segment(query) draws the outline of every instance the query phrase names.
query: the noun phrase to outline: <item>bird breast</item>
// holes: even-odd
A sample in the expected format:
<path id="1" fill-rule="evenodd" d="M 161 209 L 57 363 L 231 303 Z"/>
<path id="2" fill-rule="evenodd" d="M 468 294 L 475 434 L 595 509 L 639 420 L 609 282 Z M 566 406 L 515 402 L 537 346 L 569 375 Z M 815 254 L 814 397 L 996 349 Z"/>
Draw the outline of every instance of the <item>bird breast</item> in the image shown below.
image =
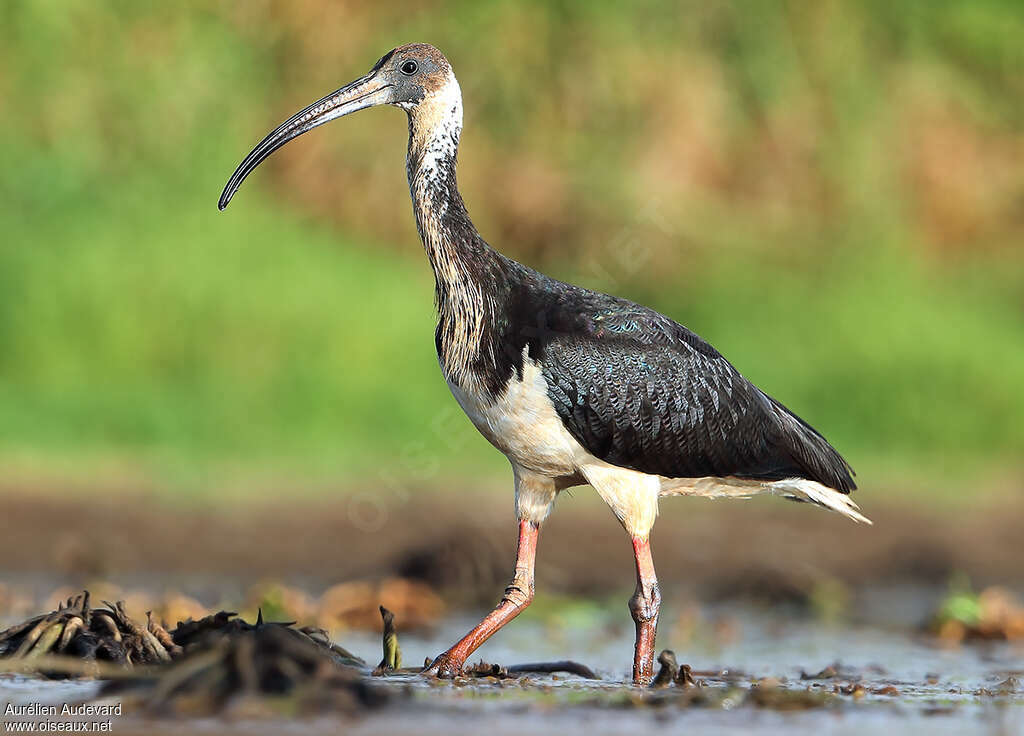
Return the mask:
<path id="1" fill-rule="evenodd" d="M 547 385 L 538 363 L 528 357 L 528 345 L 524 350 L 522 375 L 513 375 L 499 396 L 493 399 L 473 378 L 458 383 L 448 378 L 450 390 L 466 414 L 481 433 L 516 465 L 551 478 L 560 478 L 574 475 L 581 460 L 587 456 L 586 450 L 567 431 L 548 396 Z"/>

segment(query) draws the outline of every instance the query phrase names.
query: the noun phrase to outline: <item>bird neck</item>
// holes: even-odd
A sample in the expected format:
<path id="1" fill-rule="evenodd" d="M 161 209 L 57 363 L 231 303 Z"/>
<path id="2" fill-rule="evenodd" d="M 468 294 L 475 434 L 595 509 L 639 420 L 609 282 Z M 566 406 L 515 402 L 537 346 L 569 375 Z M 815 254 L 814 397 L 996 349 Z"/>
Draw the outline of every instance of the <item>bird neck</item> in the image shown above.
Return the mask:
<path id="1" fill-rule="evenodd" d="M 502 259 L 481 237 L 470 219 L 456 184 L 457 151 L 462 125 L 461 91 L 452 75 L 446 86 L 434 92 L 409 113 L 409 141 L 407 159 L 407 172 L 417 227 L 435 276 L 435 295 L 439 316 L 436 338 L 438 352 L 447 380 L 463 386 L 471 384 L 484 352 L 485 333 L 497 313 L 492 289 Z"/>

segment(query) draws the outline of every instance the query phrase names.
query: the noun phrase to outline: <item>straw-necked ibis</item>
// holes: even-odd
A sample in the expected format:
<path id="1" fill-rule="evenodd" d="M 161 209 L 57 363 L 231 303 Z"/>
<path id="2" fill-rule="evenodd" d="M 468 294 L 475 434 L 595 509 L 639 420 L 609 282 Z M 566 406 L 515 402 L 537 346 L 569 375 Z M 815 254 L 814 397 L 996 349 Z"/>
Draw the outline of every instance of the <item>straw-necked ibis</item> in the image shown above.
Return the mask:
<path id="1" fill-rule="evenodd" d="M 499 605 L 460 641 L 435 659 L 426 672 L 449 677 L 457 675 L 472 652 L 531 602 L 534 594 L 534 561 L 539 530 L 561 490 L 586 483 L 596 488 L 631 537 L 636 563 L 636 589 L 628 605 L 637 628 L 632 677 L 637 684 L 650 680 L 660 596 L 648 541 L 661 496 L 744 497 L 766 492 L 817 504 L 859 521 L 866 521 L 848 495 L 855 487 L 850 466 L 814 428 L 748 381 L 705 340 L 671 319 L 635 303 L 550 278 L 497 252 L 476 232 L 456 185 L 456 157 L 464 115 L 460 87 L 445 56 L 428 44 L 408 44 L 390 51 L 365 75 L 298 112 L 273 131 L 248 154 L 227 183 L 218 205 L 223 210 L 248 174 L 283 144 L 329 121 L 372 106 L 393 105 L 408 112 L 407 175 L 418 230 L 435 275 L 438 322 L 435 340 L 441 368 L 453 395 L 479 431 L 511 461 L 520 536 L 514 576 Z"/>

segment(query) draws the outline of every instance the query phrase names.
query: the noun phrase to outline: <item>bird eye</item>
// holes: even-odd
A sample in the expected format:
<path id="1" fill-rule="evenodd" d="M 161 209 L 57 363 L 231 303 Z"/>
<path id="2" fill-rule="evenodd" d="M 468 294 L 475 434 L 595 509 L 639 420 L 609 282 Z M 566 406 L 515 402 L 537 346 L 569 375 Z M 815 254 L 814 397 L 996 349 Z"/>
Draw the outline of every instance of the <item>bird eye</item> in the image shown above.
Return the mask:
<path id="1" fill-rule="evenodd" d="M 414 60 L 410 59 L 405 61 L 401 66 L 400 69 L 403 74 L 410 75 L 415 74 L 418 69 L 418 63 Z"/>

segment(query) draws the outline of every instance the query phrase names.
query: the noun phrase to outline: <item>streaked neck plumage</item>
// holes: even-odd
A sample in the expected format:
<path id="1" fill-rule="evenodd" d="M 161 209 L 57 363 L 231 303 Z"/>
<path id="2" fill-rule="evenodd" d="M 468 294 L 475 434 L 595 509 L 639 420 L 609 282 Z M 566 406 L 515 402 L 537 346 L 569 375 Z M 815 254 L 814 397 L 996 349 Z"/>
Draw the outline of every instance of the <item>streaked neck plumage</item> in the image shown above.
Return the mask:
<path id="1" fill-rule="evenodd" d="M 470 219 L 456 184 L 457 150 L 462 127 L 462 91 L 450 70 L 445 85 L 428 93 L 424 100 L 409 110 L 409 140 L 407 158 L 407 172 L 417 227 L 435 275 L 439 320 L 436 338 L 441 365 L 449 382 L 468 388 L 475 382 L 474 368 L 484 356 L 484 336 L 489 321 L 494 319 L 496 306 L 488 287 L 500 257 L 480 236 Z"/>

